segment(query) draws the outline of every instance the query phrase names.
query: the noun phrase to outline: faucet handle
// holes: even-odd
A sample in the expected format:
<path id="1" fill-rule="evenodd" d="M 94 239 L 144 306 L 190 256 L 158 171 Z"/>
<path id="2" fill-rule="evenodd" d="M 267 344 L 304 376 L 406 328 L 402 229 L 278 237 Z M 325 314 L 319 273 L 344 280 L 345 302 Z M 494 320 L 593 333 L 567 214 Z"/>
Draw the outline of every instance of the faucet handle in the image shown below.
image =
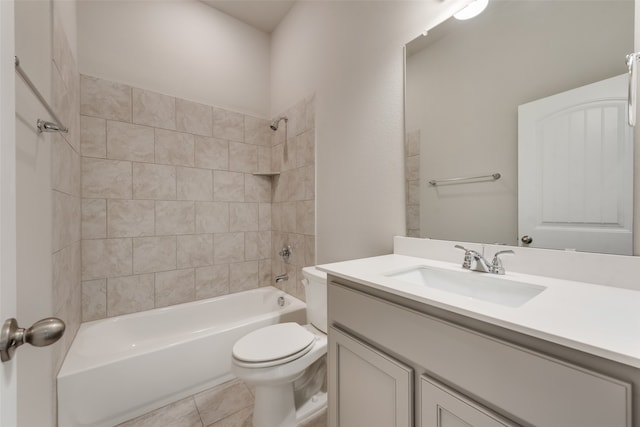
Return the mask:
<path id="1" fill-rule="evenodd" d="M 503 250 L 495 253 L 494 257 L 492 261 L 491 270 L 492 273 L 500 275 L 504 275 L 505 274 L 505 270 L 502 264 L 502 261 L 499 256 L 505 254 L 509 254 L 513 255 L 515 254 L 513 250 Z"/>
<path id="2" fill-rule="evenodd" d="M 470 250 L 460 245 L 455 245 L 454 247 L 465 251 L 464 260 L 462 266 L 465 269 L 470 269 L 473 258 L 473 253 L 476 251 Z"/>

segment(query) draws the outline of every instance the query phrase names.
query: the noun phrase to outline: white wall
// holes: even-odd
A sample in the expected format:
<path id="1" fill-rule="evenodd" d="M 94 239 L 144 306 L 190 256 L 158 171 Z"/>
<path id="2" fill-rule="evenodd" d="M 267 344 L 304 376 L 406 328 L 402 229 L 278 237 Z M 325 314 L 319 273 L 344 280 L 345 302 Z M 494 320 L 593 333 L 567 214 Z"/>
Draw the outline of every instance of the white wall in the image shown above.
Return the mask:
<path id="1" fill-rule="evenodd" d="M 463 1 L 438 2 L 398 1 L 350 1 L 336 2 L 305 1 L 297 3 L 272 35 L 271 111 L 281 111 L 307 95 L 316 92 L 317 263 L 321 263 L 392 252 L 392 235 L 405 235 L 403 77 L 403 46 L 425 29 L 451 15 Z"/>
<path id="2" fill-rule="evenodd" d="M 240 22 L 196 0 L 147 1 L 83 0 L 78 3 L 78 48 L 80 73 L 126 84 L 202 103 L 257 116 L 267 118 L 269 110 L 269 35 Z"/>

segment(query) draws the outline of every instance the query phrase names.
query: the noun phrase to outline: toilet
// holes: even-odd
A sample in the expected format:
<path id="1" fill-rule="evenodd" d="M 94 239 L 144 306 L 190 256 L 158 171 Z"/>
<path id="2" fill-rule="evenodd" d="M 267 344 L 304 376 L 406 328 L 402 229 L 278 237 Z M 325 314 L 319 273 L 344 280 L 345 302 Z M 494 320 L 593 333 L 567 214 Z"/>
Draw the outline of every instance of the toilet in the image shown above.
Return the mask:
<path id="1" fill-rule="evenodd" d="M 304 267 L 303 271 L 307 308 L 307 325 L 302 325 L 292 322 L 273 325 L 258 329 L 246 335 L 235 343 L 232 353 L 232 370 L 235 375 L 250 385 L 255 386 L 255 402 L 253 420 L 253 427 L 293 427 L 309 419 L 326 407 L 326 391 L 318 385 L 323 385 L 326 378 L 326 362 L 324 356 L 327 351 L 327 296 L 326 273 L 321 272 L 314 267 Z"/>

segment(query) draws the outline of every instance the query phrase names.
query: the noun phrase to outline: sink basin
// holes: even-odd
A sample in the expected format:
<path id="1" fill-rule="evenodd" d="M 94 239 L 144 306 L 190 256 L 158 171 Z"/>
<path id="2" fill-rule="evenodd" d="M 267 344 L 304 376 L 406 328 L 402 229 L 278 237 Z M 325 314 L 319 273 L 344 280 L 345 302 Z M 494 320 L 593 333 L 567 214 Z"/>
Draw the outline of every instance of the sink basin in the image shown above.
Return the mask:
<path id="1" fill-rule="evenodd" d="M 503 276 L 497 276 L 484 273 L 465 271 L 455 271 L 424 266 L 419 266 L 397 272 L 387 274 L 385 276 L 409 283 L 423 286 L 509 307 L 519 307 L 546 289 L 546 287 L 508 279 Z"/>

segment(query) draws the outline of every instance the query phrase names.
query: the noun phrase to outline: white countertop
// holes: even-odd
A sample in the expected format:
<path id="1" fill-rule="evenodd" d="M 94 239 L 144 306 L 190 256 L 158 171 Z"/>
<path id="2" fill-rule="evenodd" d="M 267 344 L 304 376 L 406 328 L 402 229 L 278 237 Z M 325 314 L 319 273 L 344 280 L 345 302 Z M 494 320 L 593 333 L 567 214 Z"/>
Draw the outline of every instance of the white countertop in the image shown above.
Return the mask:
<path id="1" fill-rule="evenodd" d="M 640 368 L 640 291 L 532 275 L 508 272 L 503 276 L 493 276 L 499 279 L 504 278 L 545 286 L 545 290 L 521 306 L 513 308 L 402 281 L 384 275 L 392 272 L 416 266 L 427 266 L 458 271 L 467 274 L 488 274 L 463 270 L 459 264 L 395 254 L 322 265 L 316 267 L 334 276 L 356 282 L 380 290 L 525 334 L 592 354 L 631 366 Z"/>

